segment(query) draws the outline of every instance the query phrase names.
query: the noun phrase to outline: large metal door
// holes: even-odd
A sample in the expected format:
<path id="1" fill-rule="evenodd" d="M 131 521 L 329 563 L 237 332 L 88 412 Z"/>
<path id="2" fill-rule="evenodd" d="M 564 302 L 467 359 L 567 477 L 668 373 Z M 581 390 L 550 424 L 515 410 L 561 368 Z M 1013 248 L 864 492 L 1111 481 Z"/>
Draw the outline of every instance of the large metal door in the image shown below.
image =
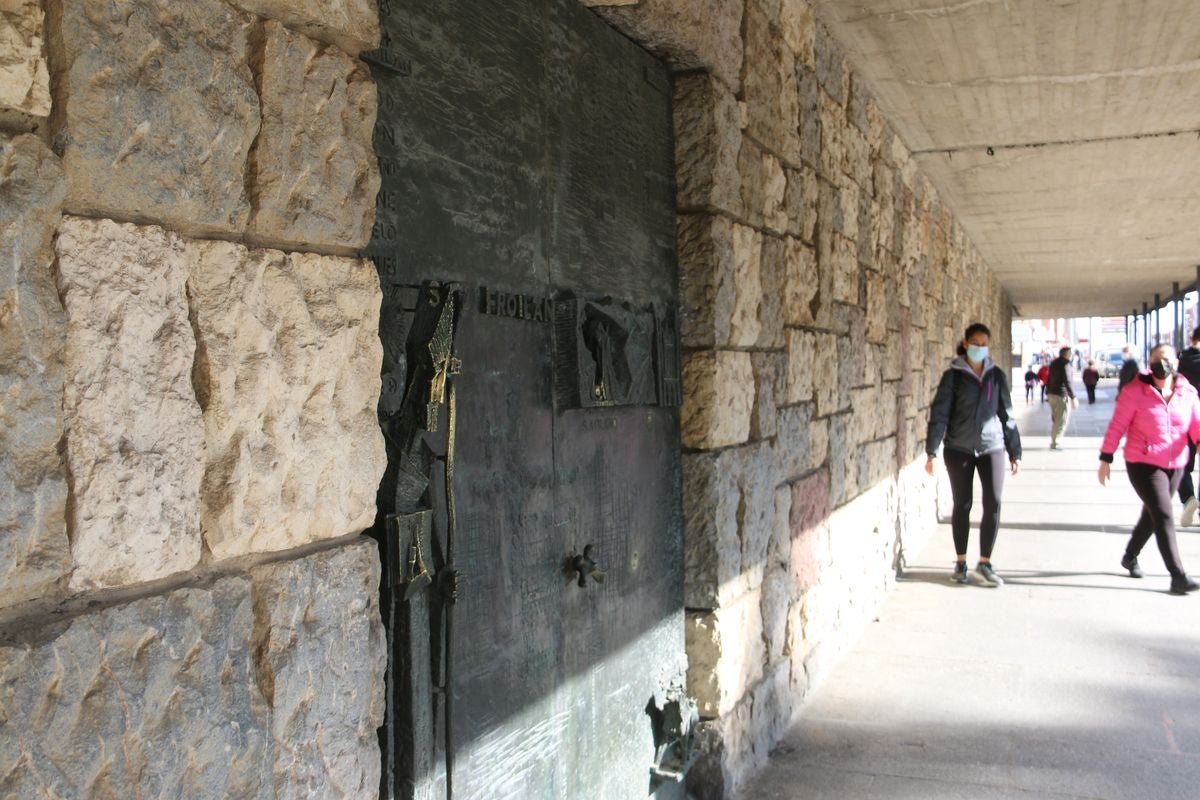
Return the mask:
<path id="1" fill-rule="evenodd" d="M 384 46 L 366 56 L 379 82 L 380 112 L 375 140 L 383 178 L 371 251 L 383 282 L 384 397 L 379 411 L 389 438 L 389 471 L 379 494 L 390 646 L 386 795 L 427 798 L 630 798 L 677 795 L 670 777 L 687 759 L 679 471 L 676 288 L 669 77 L 662 66 L 572 0 L 380 0 Z"/>

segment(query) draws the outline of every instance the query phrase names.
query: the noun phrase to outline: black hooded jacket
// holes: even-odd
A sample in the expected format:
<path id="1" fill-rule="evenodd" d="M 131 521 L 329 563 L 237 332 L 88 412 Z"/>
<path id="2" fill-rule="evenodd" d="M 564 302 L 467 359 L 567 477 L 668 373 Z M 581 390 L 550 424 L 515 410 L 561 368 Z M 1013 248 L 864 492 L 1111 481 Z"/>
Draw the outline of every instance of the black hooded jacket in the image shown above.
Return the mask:
<path id="1" fill-rule="evenodd" d="M 933 457 L 944 440 L 945 448 L 976 455 L 1006 450 L 1011 460 L 1020 460 L 1022 453 L 1020 438 L 1013 414 L 1010 390 L 1003 372 L 989 358 L 985 361 L 983 373 L 978 378 L 963 357 L 957 357 L 942 376 L 931 406 L 926 441 L 926 453 Z"/>

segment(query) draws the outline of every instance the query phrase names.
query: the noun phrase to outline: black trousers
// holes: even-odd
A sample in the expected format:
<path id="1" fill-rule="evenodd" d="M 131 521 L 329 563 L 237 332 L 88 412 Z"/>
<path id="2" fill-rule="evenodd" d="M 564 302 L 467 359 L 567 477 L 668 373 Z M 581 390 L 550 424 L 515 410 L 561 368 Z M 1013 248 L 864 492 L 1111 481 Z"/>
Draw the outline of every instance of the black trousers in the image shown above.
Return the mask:
<path id="1" fill-rule="evenodd" d="M 1197 452 L 1197 446 L 1189 441 L 1189 454 L 1187 463 L 1184 467 L 1181 481 L 1179 485 L 1178 495 L 1181 501 L 1186 504 L 1187 501 L 1195 497 L 1195 489 L 1192 476 L 1195 464 Z"/>
<path id="2" fill-rule="evenodd" d="M 1132 532 L 1126 551 L 1126 556 L 1137 557 L 1153 534 L 1165 566 L 1172 577 L 1183 576 L 1184 572 L 1177 545 L 1172 507 L 1172 499 L 1179 486 L 1183 473 L 1183 468 L 1170 470 L 1143 463 L 1127 462 L 1127 471 L 1131 484 L 1143 503 L 1142 513 Z"/>
<path id="3" fill-rule="evenodd" d="M 970 453 L 946 449 L 943 455 L 951 486 L 953 501 L 952 530 L 956 554 L 966 554 L 969 537 L 969 517 L 973 504 L 973 480 L 977 470 L 980 476 L 982 491 L 983 513 L 980 526 L 980 556 L 990 558 L 997 537 L 1002 493 L 1007 461 L 1005 451 L 999 451 L 976 456 Z"/>
<path id="4" fill-rule="evenodd" d="M 1085 385 L 1086 390 L 1089 404 L 1095 404 L 1095 397 L 1096 389 L 1095 385 Z"/>

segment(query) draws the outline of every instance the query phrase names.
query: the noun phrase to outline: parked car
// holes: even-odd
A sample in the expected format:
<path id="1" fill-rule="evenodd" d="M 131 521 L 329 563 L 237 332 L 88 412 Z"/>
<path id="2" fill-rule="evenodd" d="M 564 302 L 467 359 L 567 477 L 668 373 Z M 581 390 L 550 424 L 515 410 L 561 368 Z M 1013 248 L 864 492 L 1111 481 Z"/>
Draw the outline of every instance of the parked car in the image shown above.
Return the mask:
<path id="1" fill-rule="evenodd" d="M 1123 353 L 1119 352 L 1111 352 L 1100 356 L 1096 359 L 1096 367 L 1102 378 L 1107 378 L 1118 377 L 1124 361 Z"/>

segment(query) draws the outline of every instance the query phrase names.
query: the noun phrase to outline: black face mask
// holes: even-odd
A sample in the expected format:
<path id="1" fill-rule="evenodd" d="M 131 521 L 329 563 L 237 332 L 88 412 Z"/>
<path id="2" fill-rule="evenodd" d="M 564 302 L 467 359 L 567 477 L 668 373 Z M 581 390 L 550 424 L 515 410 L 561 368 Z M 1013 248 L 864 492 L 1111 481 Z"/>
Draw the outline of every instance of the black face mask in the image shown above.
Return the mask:
<path id="1" fill-rule="evenodd" d="M 1174 365 L 1169 361 L 1161 360 L 1152 363 L 1150 366 L 1151 372 L 1154 377 L 1161 380 L 1166 378 L 1174 373 Z"/>

